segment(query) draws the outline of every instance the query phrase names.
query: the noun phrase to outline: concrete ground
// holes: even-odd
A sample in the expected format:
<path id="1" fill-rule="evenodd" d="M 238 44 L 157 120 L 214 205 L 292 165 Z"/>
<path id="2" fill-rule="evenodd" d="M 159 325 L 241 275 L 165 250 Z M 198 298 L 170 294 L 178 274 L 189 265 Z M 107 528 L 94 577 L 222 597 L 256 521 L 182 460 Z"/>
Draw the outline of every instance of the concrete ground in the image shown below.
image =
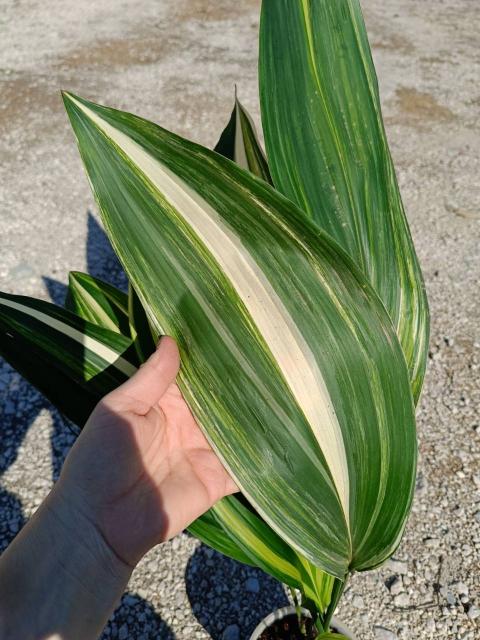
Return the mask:
<path id="1" fill-rule="evenodd" d="M 362 639 L 480 639 L 480 498 L 479 494 L 480 238 L 480 52 L 478 31 L 480 6 L 477 0 L 362 0 L 378 72 L 387 127 L 412 230 L 427 283 L 433 320 L 428 376 L 418 415 L 420 460 L 416 499 L 406 534 L 395 561 L 372 573 L 354 576 L 339 612 Z M 92 199 L 59 95 L 61 87 L 110 105 L 131 110 L 206 145 L 213 146 L 230 113 L 235 81 L 241 98 L 258 122 L 256 67 L 259 0 L 233 0 L 102 0 L 0 0 L 0 289 L 62 302 L 68 270 L 86 270 L 122 284 L 122 274 L 99 227 Z M 121 605 L 106 630 L 103 638 L 244 640 L 264 614 L 287 600 L 280 586 L 265 575 L 227 560 L 184 535 L 150 552 L 136 570 Z M 0 368 L 0 550 L 8 543 L 48 491 L 72 440 L 62 418 L 4 362 Z"/>

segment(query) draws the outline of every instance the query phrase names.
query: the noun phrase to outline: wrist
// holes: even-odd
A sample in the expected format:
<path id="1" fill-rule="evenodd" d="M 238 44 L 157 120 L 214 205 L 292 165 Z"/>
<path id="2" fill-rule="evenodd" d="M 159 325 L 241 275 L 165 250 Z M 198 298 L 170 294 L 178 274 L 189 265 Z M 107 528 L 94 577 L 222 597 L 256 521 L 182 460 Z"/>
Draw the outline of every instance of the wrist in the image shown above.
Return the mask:
<path id="1" fill-rule="evenodd" d="M 125 586 L 132 573 L 133 568 L 127 564 L 118 556 L 105 539 L 97 523 L 90 516 L 87 510 L 81 508 L 75 501 L 74 497 L 70 495 L 64 495 L 62 481 L 59 480 L 43 505 L 51 530 L 55 532 L 60 541 L 59 552 L 69 554 L 68 565 L 63 568 L 82 584 L 87 592 L 95 599 L 102 600 L 106 591 Z"/>
<path id="2" fill-rule="evenodd" d="M 56 486 L 42 505 L 4 553 L 0 561 L 0 637 L 10 640 L 35 640 L 46 637 L 60 637 L 66 640 L 84 640 L 88 638 L 98 637 L 125 589 L 132 570 L 115 556 L 94 525 L 79 512 L 64 497 Z"/>

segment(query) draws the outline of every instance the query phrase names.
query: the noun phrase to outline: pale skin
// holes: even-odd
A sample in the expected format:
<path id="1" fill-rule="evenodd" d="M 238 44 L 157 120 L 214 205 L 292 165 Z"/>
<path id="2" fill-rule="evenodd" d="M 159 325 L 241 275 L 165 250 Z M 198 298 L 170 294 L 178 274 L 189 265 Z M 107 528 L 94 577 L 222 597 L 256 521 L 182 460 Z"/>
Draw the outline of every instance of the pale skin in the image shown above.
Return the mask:
<path id="1" fill-rule="evenodd" d="M 163 337 L 157 350 L 131 379 L 103 398 L 93 412 L 67 458 L 59 480 L 38 510 L 0 558 L 0 639 L 5 640 L 92 640 L 98 637 L 122 594 L 133 570 L 144 555 L 154 546 L 173 537 L 223 497 L 236 491 L 236 486 L 209 445 L 195 421 L 175 382 L 180 364 L 177 346 L 171 337 Z"/>

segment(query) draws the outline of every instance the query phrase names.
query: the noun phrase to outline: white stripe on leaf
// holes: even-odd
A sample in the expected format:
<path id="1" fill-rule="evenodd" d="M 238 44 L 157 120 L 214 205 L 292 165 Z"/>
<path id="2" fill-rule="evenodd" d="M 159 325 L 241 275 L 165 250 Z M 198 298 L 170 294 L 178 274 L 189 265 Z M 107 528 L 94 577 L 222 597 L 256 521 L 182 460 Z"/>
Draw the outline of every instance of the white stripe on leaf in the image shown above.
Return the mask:
<path id="1" fill-rule="evenodd" d="M 187 184 L 143 149 L 140 145 L 107 122 L 96 113 L 69 95 L 70 99 L 134 163 L 191 227 L 216 260 L 247 309 L 260 334 L 268 347 L 279 369 L 309 424 L 322 451 L 336 487 L 347 524 L 349 520 L 349 478 L 346 453 L 342 433 L 324 380 L 313 353 L 278 295 L 258 265 L 238 238 L 223 221 L 215 210 Z"/>

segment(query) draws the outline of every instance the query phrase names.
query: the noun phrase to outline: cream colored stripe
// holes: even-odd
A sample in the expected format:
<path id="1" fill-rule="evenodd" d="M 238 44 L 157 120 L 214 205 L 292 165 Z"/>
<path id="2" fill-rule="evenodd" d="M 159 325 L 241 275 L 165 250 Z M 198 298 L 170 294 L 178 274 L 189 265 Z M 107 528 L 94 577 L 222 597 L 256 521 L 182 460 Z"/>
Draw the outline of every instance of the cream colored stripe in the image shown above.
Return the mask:
<path id="1" fill-rule="evenodd" d="M 207 247 L 231 282 L 249 313 L 277 363 L 299 406 L 309 423 L 326 459 L 342 505 L 347 523 L 349 522 L 349 478 L 346 454 L 342 434 L 325 382 L 311 350 L 279 297 L 259 267 L 237 237 L 223 221 L 214 209 L 181 179 L 147 153 L 140 145 L 104 120 L 97 114 L 70 96 L 71 100 L 122 150 L 183 217 Z"/>
<path id="2" fill-rule="evenodd" d="M 87 349 L 95 353 L 111 365 L 115 365 L 116 368 L 129 377 L 135 373 L 137 369 L 130 363 L 118 355 L 119 354 L 94 338 L 88 336 L 66 324 L 40 311 L 5 298 L 0 296 L 1 304 L 14 309 L 32 317 L 65 335 L 79 343 Z"/>

